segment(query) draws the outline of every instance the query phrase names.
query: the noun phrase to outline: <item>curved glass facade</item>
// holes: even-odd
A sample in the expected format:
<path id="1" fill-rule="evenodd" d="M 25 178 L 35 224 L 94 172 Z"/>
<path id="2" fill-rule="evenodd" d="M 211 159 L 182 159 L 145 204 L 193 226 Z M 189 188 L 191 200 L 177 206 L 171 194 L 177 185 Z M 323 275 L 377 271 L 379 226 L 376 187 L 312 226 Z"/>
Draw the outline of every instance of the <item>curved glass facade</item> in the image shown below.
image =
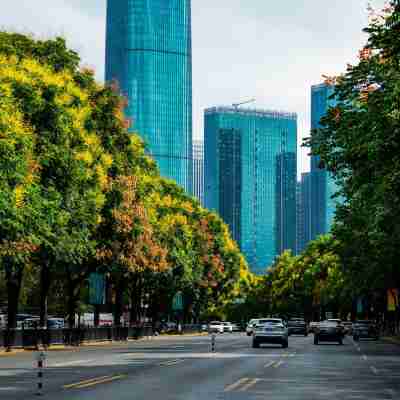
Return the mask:
<path id="1" fill-rule="evenodd" d="M 173 179 L 192 192 L 192 65 L 191 42 L 191 0 L 108 0 L 107 9 L 106 72 L 106 81 L 117 81 L 122 92 L 129 101 L 125 111 L 127 117 L 132 120 L 131 129 L 144 138 L 150 153 L 156 160 L 163 176 Z"/>
<path id="2" fill-rule="evenodd" d="M 216 210 L 230 227 L 234 238 L 247 258 L 253 272 L 261 274 L 271 265 L 281 249 L 291 248 L 295 252 L 296 232 L 296 166 L 297 144 L 297 114 L 270 111 L 243 109 L 232 107 L 217 107 L 205 110 L 205 207 Z"/>

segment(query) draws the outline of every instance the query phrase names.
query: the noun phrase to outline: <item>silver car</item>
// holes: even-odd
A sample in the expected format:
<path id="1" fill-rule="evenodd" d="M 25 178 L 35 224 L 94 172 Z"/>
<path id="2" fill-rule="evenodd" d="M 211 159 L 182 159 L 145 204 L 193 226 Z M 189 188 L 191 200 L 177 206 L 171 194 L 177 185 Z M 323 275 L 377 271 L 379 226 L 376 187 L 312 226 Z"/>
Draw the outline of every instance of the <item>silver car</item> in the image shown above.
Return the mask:
<path id="1" fill-rule="evenodd" d="M 261 344 L 265 343 L 276 344 L 281 344 L 283 348 L 288 348 L 288 329 L 285 323 L 280 319 L 271 318 L 267 320 L 265 319 L 262 320 L 262 324 L 260 323 L 256 326 L 253 334 L 252 345 L 253 348 L 259 348 Z"/>

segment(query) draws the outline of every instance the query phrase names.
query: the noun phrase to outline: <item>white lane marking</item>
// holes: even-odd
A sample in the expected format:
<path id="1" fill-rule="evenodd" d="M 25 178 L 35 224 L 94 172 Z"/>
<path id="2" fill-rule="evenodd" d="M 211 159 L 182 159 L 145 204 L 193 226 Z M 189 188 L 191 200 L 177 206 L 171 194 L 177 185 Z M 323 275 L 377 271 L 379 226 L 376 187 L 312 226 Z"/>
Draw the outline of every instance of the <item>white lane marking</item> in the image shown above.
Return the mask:
<path id="1" fill-rule="evenodd" d="M 47 367 L 52 368 L 72 366 L 77 365 L 90 363 L 96 360 L 92 359 L 89 359 L 87 360 L 78 360 L 67 362 L 51 364 L 48 364 Z"/>
<path id="2" fill-rule="evenodd" d="M 256 378 L 254 378 L 249 381 L 238 390 L 242 392 L 243 392 L 249 389 L 255 385 L 260 379 Z"/>
<path id="3" fill-rule="evenodd" d="M 376 375 L 378 374 L 378 369 L 377 371 L 376 367 L 372 366 L 370 366 L 371 371 Z"/>
<path id="4" fill-rule="evenodd" d="M 368 357 L 366 355 L 362 355 L 362 359 L 365 361 L 367 361 Z"/>
<path id="5" fill-rule="evenodd" d="M 241 379 L 225 387 L 224 392 L 229 392 L 234 390 L 251 379 L 247 378 L 241 378 Z"/>
<path id="6" fill-rule="evenodd" d="M 10 391 L 14 392 L 17 391 L 26 390 L 28 389 L 24 389 L 17 387 L 0 387 L 0 391 Z"/>
<path id="7" fill-rule="evenodd" d="M 19 369 L 17 370 L 0 370 L 0 377 L 11 377 L 21 375 L 28 373 L 30 373 L 34 370 L 32 369 Z"/>
<path id="8" fill-rule="evenodd" d="M 263 368 L 268 368 L 272 366 L 275 362 L 276 361 L 271 361 L 263 366 L 265 367 Z"/>

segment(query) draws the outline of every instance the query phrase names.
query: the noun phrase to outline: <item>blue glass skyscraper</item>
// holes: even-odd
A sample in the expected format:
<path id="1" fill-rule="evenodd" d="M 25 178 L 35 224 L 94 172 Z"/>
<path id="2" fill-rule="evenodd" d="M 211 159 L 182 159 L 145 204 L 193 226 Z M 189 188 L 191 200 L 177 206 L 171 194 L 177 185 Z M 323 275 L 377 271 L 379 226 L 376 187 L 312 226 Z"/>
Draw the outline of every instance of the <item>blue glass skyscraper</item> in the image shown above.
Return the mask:
<path id="1" fill-rule="evenodd" d="M 254 273 L 264 273 L 266 268 L 271 265 L 280 251 L 286 247 L 295 251 L 296 225 L 296 204 L 295 200 L 296 184 L 297 114 L 261 110 L 243 109 L 235 107 L 216 107 L 205 110 L 205 141 L 204 145 L 205 171 L 205 203 L 208 208 L 216 210 L 230 227 L 234 238 L 238 243 Z"/>
<path id="2" fill-rule="evenodd" d="M 306 247 L 308 243 L 311 239 L 311 206 L 311 173 L 302 173 L 300 182 L 298 182 L 298 198 L 297 209 L 298 213 L 297 226 L 298 231 L 297 248 L 297 254 L 300 254 Z"/>
<path id="3" fill-rule="evenodd" d="M 107 0 L 106 81 L 117 81 L 121 91 L 129 101 L 125 111 L 126 115 L 132 122 L 132 130 L 139 133 L 144 139 L 152 156 L 156 159 L 162 175 L 175 180 L 190 192 L 192 187 L 192 64 L 191 41 L 191 0 Z"/>
<path id="4" fill-rule="evenodd" d="M 331 174 L 320 165 L 320 160 L 319 156 L 311 156 L 311 238 L 313 239 L 322 234 L 328 233 L 330 231 L 334 217 L 336 207 L 340 199 L 334 197 L 338 189 L 336 184 Z M 320 125 L 320 120 L 326 113 L 329 107 L 334 106 L 335 100 L 331 98 L 335 87 L 324 84 L 320 84 L 311 87 L 311 129 L 317 129 Z"/>

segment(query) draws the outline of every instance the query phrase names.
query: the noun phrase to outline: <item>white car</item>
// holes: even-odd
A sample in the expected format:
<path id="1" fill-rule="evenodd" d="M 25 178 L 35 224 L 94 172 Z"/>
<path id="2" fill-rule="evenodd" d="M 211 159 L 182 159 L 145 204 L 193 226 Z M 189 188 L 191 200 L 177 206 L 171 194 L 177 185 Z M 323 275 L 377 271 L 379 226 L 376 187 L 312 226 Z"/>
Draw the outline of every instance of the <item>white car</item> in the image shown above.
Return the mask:
<path id="1" fill-rule="evenodd" d="M 252 347 L 255 348 L 259 348 L 260 344 L 267 343 L 276 344 L 280 344 L 284 348 L 288 348 L 288 329 L 286 325 L 283 320 L 274 318 L 268 319 L 261 319 L 256 326 L 253 334 Z"/>
<path id="2" fill-rule="evenodd" d="M 212 333 L 224 333 L 224 326 L 223 322 L 217 321 L 213 321 L 209 323 L 209 332 Z"/>
<path id="3" fill-rule="evenodd" d="M 224 332 L 232 333 L 233 331 L 233 327 L 232 323 L 228 322 L 223 322 L 224 330 Z"/>
<path id="4" fill-rule="evenodd" d="M 255 326 L 261 323 L 263 323 L 259 321 L 265 320 L 269 320 L 271 318 L 259 318 L 257 319 L 251 319 L 248 323 L 246 328 L 246 332 L 247 336 L 249 336 L 253 335 Z"/>

